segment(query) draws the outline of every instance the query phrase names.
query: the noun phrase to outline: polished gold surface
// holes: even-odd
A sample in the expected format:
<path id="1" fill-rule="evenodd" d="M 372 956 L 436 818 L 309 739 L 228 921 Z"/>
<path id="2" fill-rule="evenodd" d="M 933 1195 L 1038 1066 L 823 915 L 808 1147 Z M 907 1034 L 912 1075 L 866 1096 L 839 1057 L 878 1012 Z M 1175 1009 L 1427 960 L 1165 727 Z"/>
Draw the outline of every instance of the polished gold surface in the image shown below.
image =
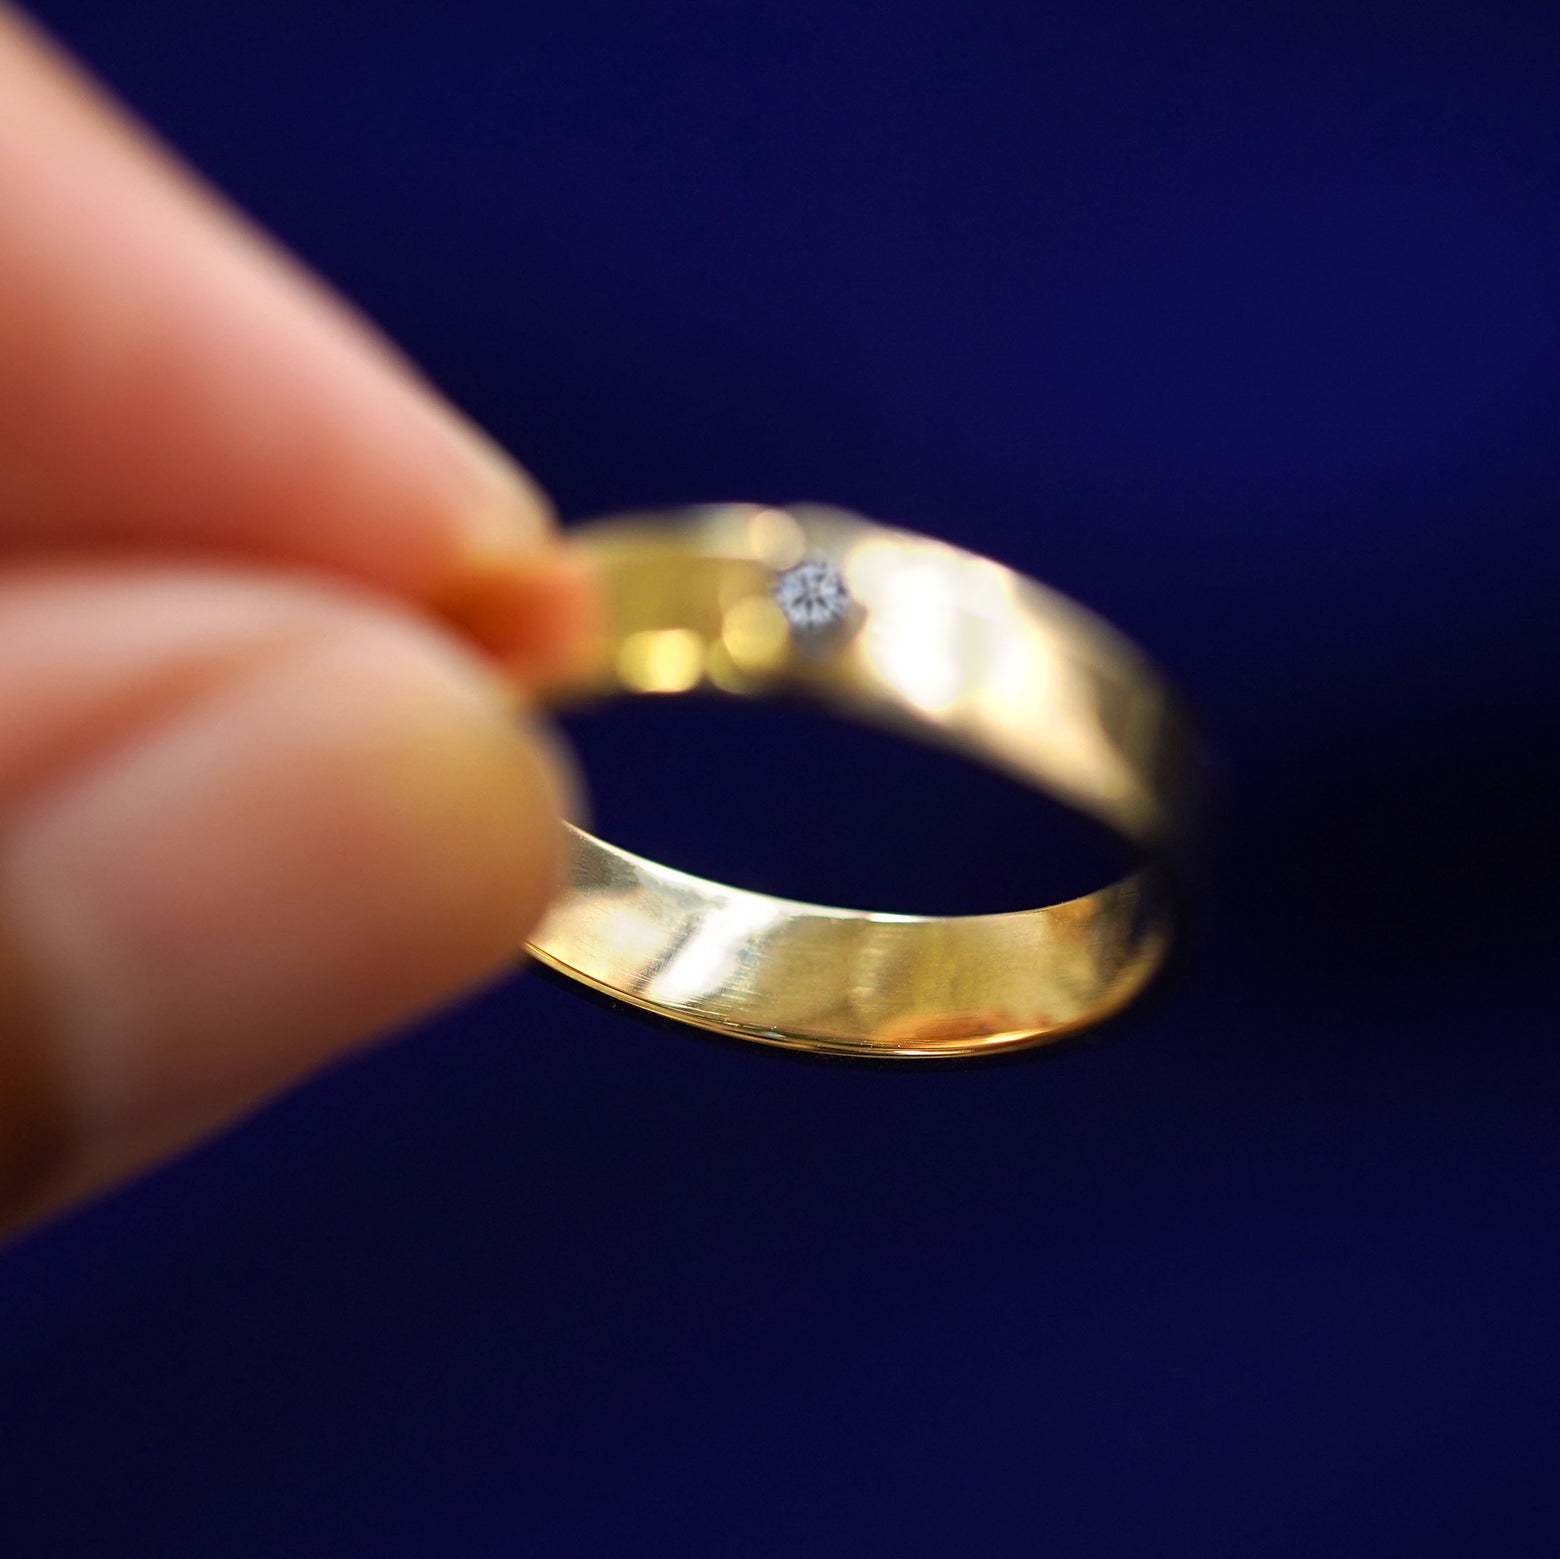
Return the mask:
<path id="1" fill-rule="evenodd" d="M 782 900 L 700 879 L 627 853 L 578 829 L 571 881 L 530 943 L 535 957 L 595 988 L 668 1017 L 762 1042 L 844 1054 L 905 1058 L 968 1055 L 1046 1042 L 1095 1022 L 1132 1000 L 1163 962 L 1173 929 L 1167 865 L 1182 845 L 1196 778 L 1192 742 L 1176 701 L 1148 660 L 1120 634 L 1067 599 L 992 561 L 833 509 L 728 504 L 630 516 L 578 528 L 574 540 L 599 566 L 608 600 L 607 629 L 578 693 L 799 693 L 845 714 L 951 747 L 1089 813 L 1138 847 L 1144 863 L 1130 875 L 1078 900 L 1016 913 L 936 918 L 830 908 Z"/>

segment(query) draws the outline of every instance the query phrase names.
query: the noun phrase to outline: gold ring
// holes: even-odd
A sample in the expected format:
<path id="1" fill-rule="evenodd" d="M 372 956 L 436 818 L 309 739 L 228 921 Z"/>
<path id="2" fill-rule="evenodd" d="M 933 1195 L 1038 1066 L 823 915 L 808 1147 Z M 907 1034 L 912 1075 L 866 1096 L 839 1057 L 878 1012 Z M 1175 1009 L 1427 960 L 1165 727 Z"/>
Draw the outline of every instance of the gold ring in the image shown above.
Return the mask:
<path id="1" fill-rule="evenodd" d="M 577 828 L 571 877 L 529 945 L 538 960 L 602 992 L 671 1019 L 764 1043 L 839 1054 L 897 1058 L 967 1056 L 1050 1042 L 1119 1010 L 1143 989 L 1163 963 L 1172 938 L 1177 870 L 1199 789 L 1196 745 L 1180 702 L 1144 654 L 1110 626 L 1061 595 L 986 558 L 831 507 L 728 504 L 612 517 L 574 530 L 574 540 L 600 573 L 606 625 L 574 692 L 678 694 L 704 688 L 739 696 L 798 693 L 843 713 L 959 750 L 1089 814 L 1126 839 L 1143 857 L 1131 874 L 1073 901 L 1017 912 L 939 917 L 848 910 L 795 902 L 704 880 L 631 854 Z"/>

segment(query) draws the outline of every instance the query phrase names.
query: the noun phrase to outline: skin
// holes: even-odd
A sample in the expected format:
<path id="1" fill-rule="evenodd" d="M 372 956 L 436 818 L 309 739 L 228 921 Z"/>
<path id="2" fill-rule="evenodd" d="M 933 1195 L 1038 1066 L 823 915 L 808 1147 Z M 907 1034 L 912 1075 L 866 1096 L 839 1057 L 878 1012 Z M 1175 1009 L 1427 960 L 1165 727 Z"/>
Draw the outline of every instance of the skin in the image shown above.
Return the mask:
<path id="1" fill-rule="evenodd" d="M 366 1038 L 412 1018 L 509 965 L 558 884 L 565 861 L 559 815 L 573 804 L 559 745 L 526 712 L 527 694 L 564 672 L 590 632 L 591 582 L 556 537 L 548 504 L 522 472 L 429 388 L 369 327 L 194 178 L 19 16 L 0 12 L 0 728 L 0 1228 L 17 1228 L 187 1145 Z"/>

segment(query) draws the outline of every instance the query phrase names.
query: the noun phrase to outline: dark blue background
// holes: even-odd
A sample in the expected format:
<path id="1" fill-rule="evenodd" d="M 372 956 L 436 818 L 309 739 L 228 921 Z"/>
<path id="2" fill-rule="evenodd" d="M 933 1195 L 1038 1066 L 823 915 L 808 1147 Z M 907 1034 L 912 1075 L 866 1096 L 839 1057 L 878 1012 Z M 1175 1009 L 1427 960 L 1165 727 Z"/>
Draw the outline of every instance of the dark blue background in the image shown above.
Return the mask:
<path id="1" fill-rule="evenodd" d="M 369 311 L 552 487 L 566 513 L 710 497 L 826 498 L 993 553 L 1083 597 L 1146 642 L 1190 687 L 1221 750 L 1226 786 L 1201 920 L 1174 979 L 1096 1044 L 1020 1065 L 894 1073 L 804 1061 L 641 1024 L 529 976 L 316 1083 L 218 1144 L 0 1256 L 0 1549 L 32 1556 L 1055 1554 L 1075 1555 L 1551 1555 L 1560 1549 L 1560 1072 L 1556 1012 L 1560 525 L 1560 9 L 1548 3 L 998 4 L 776 0 L 691 5 L 54 0 L 44 14 L 178 144 Z M 579 731 L 600 814 L 626 840 L 769 887 L 954 909 L 1032 893 L 1042 859 L 1018 803 L 951 765 L 766 712 L 658 707 L 591 719 Z"/>

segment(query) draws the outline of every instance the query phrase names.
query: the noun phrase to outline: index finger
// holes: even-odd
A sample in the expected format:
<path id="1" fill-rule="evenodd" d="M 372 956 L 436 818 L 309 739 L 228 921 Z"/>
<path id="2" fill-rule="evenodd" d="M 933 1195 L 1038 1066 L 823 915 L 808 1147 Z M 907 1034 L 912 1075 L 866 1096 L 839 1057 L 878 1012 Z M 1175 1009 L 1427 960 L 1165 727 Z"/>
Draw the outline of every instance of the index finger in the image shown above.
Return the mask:
<path id="1" fill-rule="evenodd" d="M 0 5 L 0 510 L 0 548 L 97 544 L 170 545 L 313 564 L 474 619 L 494 633 L 493 582 L 517 582 L 521 598 L 544 616 L 569 613 L 535 577 L 552 535 L 549 507 L 520 471 L 430 389 L 359 319 L 265 240 L 93 87 L 27 22 Z"/>

